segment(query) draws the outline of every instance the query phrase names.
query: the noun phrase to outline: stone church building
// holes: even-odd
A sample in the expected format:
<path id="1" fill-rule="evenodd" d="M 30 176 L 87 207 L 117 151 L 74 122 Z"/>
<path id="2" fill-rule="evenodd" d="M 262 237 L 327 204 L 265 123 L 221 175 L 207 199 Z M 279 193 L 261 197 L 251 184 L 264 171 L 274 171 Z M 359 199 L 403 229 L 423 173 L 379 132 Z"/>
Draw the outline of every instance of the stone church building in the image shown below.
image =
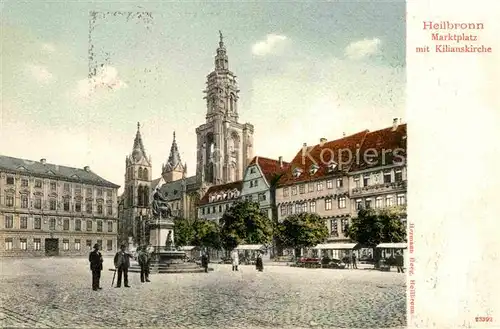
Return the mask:
<path id="1" fill-rule="evenodd" d="M 221 34 L 215 58 L 215 68 L 207 77 L 205 94 L 206 106 L 206 122 L 196 128 L 197 140 L 197 155 L 196 172 L 194 176 L 187 177 L 187 164 L 182 163 L 174 131 L 169 157 L 163 166 L 161 177 L 152 179 L 152 159 L 146 154 L 138 123 L 137 131 L 131 154 L 125 158 L 126 168 L 124 190 L 119 202 L 120 240 L 124 242 L 143 243 L 146 238 L 144 222 L 151 216 L 150 206 L 155 189 L 159 188 L 163 197 L 168 200 L 174 216 L 190 219 L 196 218 L 198 203 L 210 186 L 224 184 L 242 180 L 247 166 L 253 157 L 253 138 L 254 126 L 248 123 L 239 123 L 238 88 L 235 75 L 229 68 L 226 48 Z"/>

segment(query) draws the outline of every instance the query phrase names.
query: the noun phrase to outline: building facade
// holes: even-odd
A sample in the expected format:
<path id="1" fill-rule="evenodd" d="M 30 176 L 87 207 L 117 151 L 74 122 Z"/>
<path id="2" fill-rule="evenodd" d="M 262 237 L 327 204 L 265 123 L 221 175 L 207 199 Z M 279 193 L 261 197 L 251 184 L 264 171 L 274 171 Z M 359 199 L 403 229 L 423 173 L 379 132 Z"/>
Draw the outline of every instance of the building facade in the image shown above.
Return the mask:
<path id="1" fill-rule="evenodd" d="M 368 133 L 362 145 L 361 152 L 364 156 L 360 157 L 360 160 L 352 165 L 349 171 L 349 180 L 351 204 L 351 212 L 354 217 L 361 208 L 372 208 L 379 209 L 391 207 L 406 207 L 407 183 L 407 152 L 406 141 L 407 139 L 406 124 L 402 124 L 395 118 L 392 127 Z"/>
<path id="2" fill-rule="evenodd" d="M 118 214 L 117 190 L 119 186 L 103 179 L 86 167 L 82 169 L 56 165 L 47 163 L 45 159 L 34 161 L 4 156 L 0 156 L 0 255 L 5 256 L 86 255 L 95 243 L 99 244 L 104 252 L 113 252 L 117 250 Z"/>
<path id="3" fill-rule="evenodd" d="M 319 144 L 312 146 L 304 145 L 292 161 L 286 173 L 280 181 L 277 193 L 277 203 L 279 210 L 279 219 L 283 220 L 289 215 L 302 212 L 316 213 L 324 219 L 330 235 L 324 243 L 347 243 L 352 242 L 346 234 L 352 218 L 356 217 L 360 208 L 406 207 L 406 171 L 406 138 L 406 125 L 395 120 L 392 127 L 371 132 L 367 130 L 332 141 L 321 139 Z M 333 257 L 339 253 L 334 250 Z"/>
<path id="4" fill-rule="evenodd" d="M 261 210 L 269 219 L 272 219 L 270 190 L 272 182 L 273 175 L 278 174 L 286 170 L 289 164 L 289 163 L 283 161 L 282 156 L 277 160 L 261 157 L 254 157 L 246 169 L 242 185 L 241 198 L 248 201 L 254 202 L 258 202 Z"/>
<path id="5" fill-rule="evenodd" d="M 348 171 L 352 161 L 348 154 L 355 154 L 357 148 L 362 144 L 367 132 L 363 131 L 337 140 L 329 141 L 321 139 L 319 144 L 312 146 L 304 145 L 292 161 L 289 169 L 280 182 L 277 192 L 277 203 L 280 221 L 284 220 L 287 216 L 298 213 L 307 212 L 315 213 L 324 219 L 329 232 L 328 242 L 348 242 L 349 240 L 346 235 L 346 229 L 351 217 Z"/>

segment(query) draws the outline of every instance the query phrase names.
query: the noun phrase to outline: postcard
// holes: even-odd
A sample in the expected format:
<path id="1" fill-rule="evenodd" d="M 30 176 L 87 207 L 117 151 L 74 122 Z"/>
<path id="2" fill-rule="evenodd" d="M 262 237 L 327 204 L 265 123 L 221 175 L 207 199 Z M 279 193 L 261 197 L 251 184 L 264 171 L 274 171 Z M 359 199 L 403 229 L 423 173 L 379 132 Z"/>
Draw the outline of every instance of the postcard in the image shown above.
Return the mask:
<path id="1" fill-rule="evenodd" d="M 332 328 L 495 328 L 500 318 L 495 274 L 498 268 L 498 180 L 499 75 L 498 4 L 491 1 L 468 3 L 384 1 L 276 2 L 156 2 L 102 1 L 58 1 L 2 2 L 0 150 L 0 250 L 1 268 L 0 323 L 3 328 Z"/>

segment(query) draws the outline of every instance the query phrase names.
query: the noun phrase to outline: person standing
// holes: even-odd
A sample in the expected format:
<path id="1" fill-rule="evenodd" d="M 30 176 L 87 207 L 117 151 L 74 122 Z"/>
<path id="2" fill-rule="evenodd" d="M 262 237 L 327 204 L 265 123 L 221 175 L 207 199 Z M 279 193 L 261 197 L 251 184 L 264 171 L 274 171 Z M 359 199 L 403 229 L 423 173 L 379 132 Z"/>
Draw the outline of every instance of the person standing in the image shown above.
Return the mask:
<path id="1" fill-rule="evenodd" d="M 201 258 L 201 262 L 203 269 L 204 267 L 205 273 L 208 273 L 208 264 L 209 262 L 207 252 L 204 252 Z"/>
<path id="2" fill-rule="evenodd" d="M 141 283 L 142 282 L 150 282 L 149 277 L 150 267 L 149 269 L 150 263 L 150 256 L 147 251 L 146 246 L 143 246 L 139 251 L 138 257 L 138 261 L 141 269 L 140 276 Z"/>
<path id="3" fill-rule="evenodd" d="M 238 251 L 235 249 L 234 249 L 231 254 L 232 264 L 232 271 L 238 271 L 239 259 Z"/>
<path id="4" fill-rule="evenodd" d="M 395 260 L 397 268 L 397 272 L 400 273 L 404 273 L 404 256 L 398 251 L 395 257 Z"/>
<path id="5" fill-rule="evenodd" d="M 92 288 L 94 291 L 102 289 L 100 286 L 100 282 L 101 272 L 103 268 L 103 264 L 102 266 L 103 260 L 102 255 L 99 251 L 99 245 L 95 244 L 93 248 L 95 249 L 93 251 L 89 253 L 89 257 L 90 267 L 92 274 Z"/>
<path id="6" fill-rule="evenodd" d="M 125 252 L 125 245 L 121 245 L 120 250 L 121 251 L 117 252 L 114 258 L 114 262 L 115 268 L 118 272 L 117 284 L 116 288 L 122 287 L 121 286 L 122 275 L 123 273 L 124 281 L 124 286 L 126 287 L 130 287 L 128 284 L 128 269 L 130 266 L 130 260 L 133 256 Z"/>
<path id="7" fill-rule="evenodd" d="M 357 260 L 356 253 L 353 252 L 352 257 L 352 267 L 355 269 L 357 269 Z"/>
<path id="8" fill-rule="evenodd" d="M 256 269 L 261 272 L 263 271 L 263 265 L 262 254 L 260 252 L 257 254 L 256 263 Z"/>

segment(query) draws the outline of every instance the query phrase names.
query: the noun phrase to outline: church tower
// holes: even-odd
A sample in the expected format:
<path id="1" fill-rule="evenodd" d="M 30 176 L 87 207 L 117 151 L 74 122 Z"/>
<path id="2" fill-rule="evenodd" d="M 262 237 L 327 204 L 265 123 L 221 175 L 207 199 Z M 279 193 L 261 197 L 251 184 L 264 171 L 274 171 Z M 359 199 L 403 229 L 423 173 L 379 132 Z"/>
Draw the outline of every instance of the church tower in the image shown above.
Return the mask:
<path id="1" fill-rule="evenodd" d="M 215 58 L 215 68 L 207 77 L 205 94 L 206 106 L 206 123 L 196 128 L 197 138 L 197 163 L 196 174 L 198 183 L 202 185 L 211 184 L 218 185 L 243 179 L 245 169 L 253 157 L 253 138 L 254 126 L 248 123 L 242 124 L 238 122 L 239 115 L 238 100 L 239 91 L 234 73 L 229 70 L 228 58 L 222 34 L 219 30 L 220 39 Z"/>
<path id="2" fill-rule="evenodd" d="M 186 166 L 182 164 L 180 155 L 176 141 L 175 130 L 173 136 L 173 141 L 171 147 L 169 156 L 166 163 L 162 167 L 162 177 L 166 183 L 175 181 L 184 178 L 186 171 Z"/>
<path id="3" fill-rule="evenodd" d="M 126 230 L 126 236 L 133 236 L 136 241 L 141 238 L 144 232 L 141 232 L 142 225 L 145 220 L 148 213 L 151 183 L 152 168 L 151 159 L 147 157 L 140 132 L 140 124 L 137 122 L 137 130 L 131 154 L 125 158 L 125 162 L 126 166 L 123 199 L 123 217 Z"/>

